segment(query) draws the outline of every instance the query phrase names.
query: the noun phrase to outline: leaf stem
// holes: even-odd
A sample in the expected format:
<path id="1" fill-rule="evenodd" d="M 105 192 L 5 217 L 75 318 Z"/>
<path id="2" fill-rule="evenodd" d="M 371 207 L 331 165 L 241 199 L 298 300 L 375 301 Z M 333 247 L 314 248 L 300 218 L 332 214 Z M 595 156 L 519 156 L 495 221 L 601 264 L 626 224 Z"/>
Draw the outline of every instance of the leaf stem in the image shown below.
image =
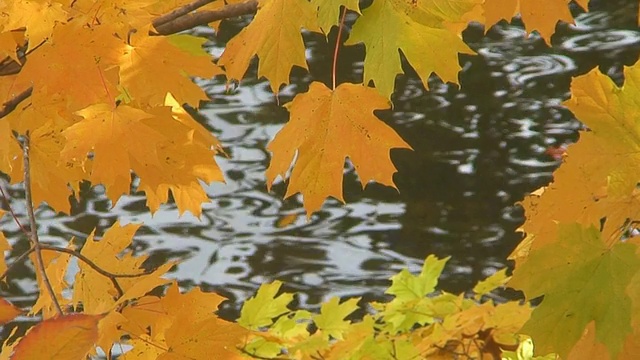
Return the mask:
<path id="1" fill-rule="evenodd" d="M 32 190 L 30 172 L 30 160 L 29 156 L 30 146 L 30 140 L 28 131 L 24 138 L 23 147 L 23 165 L 27 213 L 29 221 L 30 230 L 30 234 L 29 238 L 32 244 L 35 254 L 35 263 L 37 271 L 40 273 L 43 282 L 59 315 L 64 315 L 63 311 L 56 297 L 55 293 L 47 275 L 42 256 L 41 247 L 38 236 L 32 196 Z"/>
<path id="2" fill-rule="evenodd" d="M 336 71 L 338 54 L 340 43 L 341 36 L 347 9 L 345 5 L 342 13 L 340 22 L 337 36 L 335 45 L 333 61 L 332 68 L 332 89 L 335 90 L 336 86 Z"/>

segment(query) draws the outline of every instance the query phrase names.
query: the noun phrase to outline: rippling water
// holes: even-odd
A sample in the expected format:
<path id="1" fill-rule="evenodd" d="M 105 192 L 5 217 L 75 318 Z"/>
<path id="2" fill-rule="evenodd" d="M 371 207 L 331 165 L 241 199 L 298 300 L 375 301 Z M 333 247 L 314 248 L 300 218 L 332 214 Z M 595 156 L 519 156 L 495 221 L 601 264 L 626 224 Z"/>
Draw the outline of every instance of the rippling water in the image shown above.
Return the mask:
<path id="1" fill-rule="evenodd" d="M 398 78 L 393 111 L 382 111 L 378 114 L 398 131 L 416 151 L 395 151 L 391 154 L 400 172 L 394 177 L 401 193 L 372 183 L 362 192 L 351 165 L 347 165 L 345 185 L 346 206 L 332 200 L 307 222 L 298 197 L 283 202 L 284 185 L 278 183 L 271 194 L 266 191 L 264 172 L 270 155 L 264 149 L 288 117 L 263 81 L 246 81 L 230 95 L 225 95 L 225 85 L 219 80 L 200 83 L 215 100 L 201 109 L 201 121 L 219 137 L 230 156 L 219 160 L 228 182 L 207 187 L 212 203 L 205 205 L 201 220 L 187 214 L 180 218 L 174 205 L 166 205 L 152 217 L 146 210 L 143 196 L 133 195 L 122 198 L 112 210 L 100 188 L 83 191 L 84 198 L 71 216 L 59 216 L 42 207 L 38 212 L 41 240 L 64 246 L 70 237 L 84 238 L 95 226 L 99 235 L 117 219 L 124 223 L 145 222 L 136 239 L 136 250 L 150 253 L 153 264 L 176 258 L 182 262 L 171 275 L 185 286 L 198 285 L 221 292 L 236 301 L 245 300 L 262 283 L 276 279 L 284 281 L 288 290 L 299 292 L 299 306 L 312 308 L 332 296 L 364 296 L 380 299 L 389 277 L 404 267 L 416 272 L 427 254 L 451 257 L 440 285 L 450 291 L 465 291 L 481 278 L 506 265 L 505 258 L 520 239 L 514 231 L 522 222 L 521 210 L 513 205 L 526 193 L 549 182 L 558 163 L 544 152 L 550 147 L 575 141 L 580 124 L 560 104 L 568 95 L 570 77 L 598 65 L 618 82 L 622 80 L 621 67 L 637 61 L 640 39 L 638 28 L 616 22 L 617 18 L 601 10 L 577 16 L 577 25 L 561 26 L 551 49 L 537 36 L 526 37 L 521 27 L 504 23 L 490 29 L 485 37 L 483 28 L 472 24 L 463 35 L 478 56 L 462 56 L 461 89 L 432 77 L 428 92 L 413 73 Z M 311 79 L 328 81 L 331 47 L 320 37 L 309 37 L 311 75 L 295 70 L 293 84 L 284 90 L 278 101 L 288 102 L 293 94 L 304 90 Z M 20 304 L 35 299 L 35 288 L 30 268 L 22 267 L 6 291 Z M 362 72 L 360 47 L 348 47 L 341 53 L 340 81 L 357 81 Z M 0 225 L 15 246 L 14 256 L 28 246 L 9 216 L 3 217 Z M 9 188 L 13 209 L 24 217 L 23 192 L 18 187 Z M 226 315 L 233 318 L 235 305 L 229 303 Z M 221 49 L 213 45 L 210 52 L 218 55 Z M 230 36 L 223 29 L 222 38 Z"/>

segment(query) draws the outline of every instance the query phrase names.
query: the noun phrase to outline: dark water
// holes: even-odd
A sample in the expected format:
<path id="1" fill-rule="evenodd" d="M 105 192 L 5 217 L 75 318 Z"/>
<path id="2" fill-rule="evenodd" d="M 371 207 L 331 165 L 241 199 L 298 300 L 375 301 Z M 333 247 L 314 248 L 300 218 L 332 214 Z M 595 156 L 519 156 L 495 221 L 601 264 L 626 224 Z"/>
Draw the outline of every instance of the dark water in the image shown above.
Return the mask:
<path id="1" fill-rule="evenodd" d="M 332 296 L 361 296 L 378 299 L 389 284 L 388 278 L 405 267 L 418 272 L 425 255 L 451 256 L 440 285 L 448 291 L 466 291 L 478 280 L 509 264 L 504 260 L 521 238 L 514 230 L 523 222 L 521 209 L 513 205 L 528 192 L 548 183 L 558 162 L 546 153 L 548 147 L 575 142 L 580 125 L 560 103 L 569 96 L 570 77 L 598 66 L 618 82 L 622 82 L 622 66 L 634 64 L 640 50 L 640 32 L 637 26 L 638 1 L 592 3 L 593 11 L 582 15 L 578 7 L 572 9 L 577 17 L 578 26 L 561 25 L 550 48 L 537 36 L 526 37 L 516 20 L 515 24 L 500 23 L 485 34 L 481 25 L 471 25 L 464 33 L 465 40 L 479 55 L 461 57 L 460 88 L 432 78 L 427 92 L 408 66 L 406 75 L 398 78 L 393 110 L 379 113 L 416 151 L 395 151 L 391 154 L 400 172 L 394 177 L 400 192 L 374 184 L 362 191 L 350 164 L 344 185 L 347 206 L 332 200 L 307 223 L 298 197 L 283 202 L 284 185 L 280 184 L 270 193 L 266 192 L 264 172 L 270 157 L 264 148 L 287 120 L 287 113 L 268 90 L 268 83 L 255 80 L 255 67 L 234 93 L 227 96 L 222 79 L 200 83 L 215 100 L 202 108 L 200 120 L 219 137 L 230 156 L 219 160 L 228 182 L 207 187 L 212 203 L 205 205 L 201 220 L 188 214 L 180 218 L 174 205 L 166 205 L 152 217 L 147 211 L 143 195 L 122 197 L 112 211 L 100 188 L 84 191 L 84 198 L 71 216 L 59 216 L 45 208 L 38 209 L 39 232 L 43 241 L 62 246 L 73 236 L 84 239 L 95 226 L 99 235 L 114 222 L 145 222 L 134 242 L 138 251 L 151 254 L 151 264 L 178 258 L 182 263 L 170 275 L 187 287 L 197 285 L 226 294 L 234 301 L 246 300 L 262 283 L 278 279 L 286 283 L 286 290 L 298 292 L 298 306 L 312 309 Z M 308 35 L 311 74 L 295 70 L 292 85 L 284 89 L 278 100 L 284 104 L 313 80 L 329 82 L 334 33 L 327 44 L 322 36 Z M 32 270 L 25 266 L 17 270 L 2 295 L 25 305 L 36 298 Z M 338 80 L 358 82 L 361 78 L 363 48 L 355 46 L 341 50 Z M 29 246 L 8 215 L 0 221 L 1 228 L 14 244 L 13 258 Z M 12 208 L 24 218 L 23 191 L 18 187 L 9 188 Z M 239 27 L 227 23 L 219 37 L 223 42 Z M 229 304 L 225 316 L 234 317 L 234 304 Z M 211 51 L 218 56 L 222 48 L 212 44 Z M 293 216 L 293 223 L 282 227 Z"/>

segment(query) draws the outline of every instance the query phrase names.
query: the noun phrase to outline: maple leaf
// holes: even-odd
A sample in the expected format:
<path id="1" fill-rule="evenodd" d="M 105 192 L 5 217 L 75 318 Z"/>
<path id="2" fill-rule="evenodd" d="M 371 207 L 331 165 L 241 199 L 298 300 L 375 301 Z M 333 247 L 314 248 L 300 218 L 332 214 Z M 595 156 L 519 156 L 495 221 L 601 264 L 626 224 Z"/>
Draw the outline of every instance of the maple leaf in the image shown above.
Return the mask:
<path id="1" fill-rule="evenodd" d="M 428 298 L 427 295 L 435 290 L 439 277 L 448 259 L 448 258 L 439 260 L 435 256 L 431 255 L 426 258 L 420 275 L 413 275 L 406 269 L 401 270 L 399 273 L 391 277 L 392 284 L 384 293 L 396 296 L 385 308 L 382 313 L 385 322 L 389 324 L 388 331 L 392 332 L 405 331 L 411 328 L 416 324 L 423 324 L 433 322 L 436 315 L 436 310 L 437 306 L 432 299 Z"/>
<path id="2" fill-rule="evenodd" d="M 536 238 L 527 245 L 531 251 L 557 240 L 555 222 L 578 222 L 584 225 L 604 226 L 602 230 L 604 239 L 613 243 L 619 242 L 628 219 L 640 219 L 640 192 L 636 187 L 639 178 L 634 169 L 640 166 L 640 130 L 635 117 L 640 104 L 637 95 L 640 91 L 640 67 L 625 68 L 625 85 L 620 89 L 607 77 L 596 70 L 572 80 L 572 97 L 564 103 L 590 130 L 581 132 L 579 142 L 568 147 L 562 166 L 554 172 L 554 182 L 540 192 L 527 197 L 522 203 L 527 217 L 523 230 Z M 606 222 L 600 223 L 604 217 Z"/>
<path id="3" fill-rule="evenodd" d="M 68 289 L 69 285 L 65 279 L 65 275 L 72 255 L 65 253 L 60 253 L 47 251 L 42 253 L 43 262 L 48 279 L 54 294 L 58 302 L 63 308 L 71 302 L 62 295 L 63 291 Z M 51 294 L 47 291 L 41 291 L 35 303 L 28 314 L 38 314 L 41 310 L 43 319 L 51 318 L 58 315 L 57 309 L 52 299 Z M 45 289 L 46 286 L 39 271 L 36 271 L 36 281 L 40 289 Z M 33 263 L 36 263 L 35 254 L 29 257 Z M 67 249 L 75 249 L 71 243 Z"/>
<path id="4" fill-rule="evenodd" d="M 399 273 L 391 277 L 392 284 L 385 293 L 394 295 L 396 301 L 404 302 L 423 298 L 428 294 L 434 291 L 441 273 L 449 257 L 442 259 L 437 259 L 434 255 L 429 255 L 424 262 L 421 273 L 417 276 L 410 273 L 408 270 L 404 269 Z"/>
<path id="5" fill-rule="evenodd" d="M 104 184 L 107 195 L 115 204 L 120 195 L 129 193 L 131 161 L 133 157 L 138 163 L 155 165 L 156 167 L 160 165 L 156 148 L 159 143 L 165 140 L 165 136 L 158 131 L 159 120 L 152 115 L 142 110 L 124 105 L 115 107 L 103 103 L 90 106 L 78 112 L 85 119 L 66 129 L 63 133 L 67 141 L 61 155 L 65 159 L 73 160 L 75 159 L 84 160 L 91 150 L 94 154 L 93 161 L 94 166 L 89 179 L 95 184 Z"/>
<path id="6" fill-rule="evenodd" d="M 134 99 L 152 106 L 163 105 L 167 92 L 171 92 L 180 104 L 185 103 L 198 107 L 200 100 L 208 100 L 207 94 L 188 77 L 195 76 L 210 78 L 223 72 L 211 61 L 211 56 L 201 48 L 206 39 L 184 34 L 174 35 L 165 37 L 142 34 L 132 37 L 132 45 L 126 45 L 120 60 L 120 74 L 121 84 Z"/>
<path id="7" fill-rule="evenodd" d="M 527 32 L 531 32 L 537 30 L 543 38 L 549 42 L 551 37 L 555 31 L 556 24 L 560 20 L 573 24 L 573 18 L 570 13 L 567 0 L 548 0 L 543 3 L 536 0 L 486 0 L 484 3 L 484 10 L 486 21 L 487 29 L 502 19 L 509 21 L 519 10 Z M 580 0 L 579 3 L 585 10 L 587 7 L 588 0 Z"/>
<path id="8" fill-rule="evenodd" d="M 588 171 L 594 171 L 594 175 L 599 175 L 608 170 L 608 175 L 612 180 L 608 187 L 608 192 L 613 195 L 621 195 L 628 194 L 635 188 L 638 178 L 635 169 L 640 165 L 640 127 L 637 120 L 637 114 L 640 107 L 640 66 L 637 62 L 634 67 L 625 67 L 624 72 L 625 83 L 623 88 L 618 88 L 610 78 L 595 69 L 587 74 L 573 79 L 571 87 L 571 98 L 564 103 L 593 133 L 595 142 L 602 142 L 600 146 L 606 152 L 595 158 L 599 165 L 607 161 L 613 163 L 603 171 L 594 166 L 590 166 Z M 610 159 L 624 159 L 624 163 L 610 161 Z"/>
<path id="9" fill-rule="evenodd" d="M 40 360 L 75 359 L 84 359 L 92 349 L 98 336 L 98 322 L 104 317 L 100 315 L 72 314 L 51 319 L 47 319 L 31 328 L 17 345 L 11 358 L 13 360 L 31 360 L 36 359 Z"/>
<path id="10" fill-rule="evenodd" d="M 90 28 L 82 27 L 76 21 L 68 24 L 56 26 L 51 39 L 33 52 L 18 75 L 18 81 L 22 83 L 33 83 L 32 101 L 39 104 L 48 103 L 53 94 L 63 94 L 70 111 L 75 111 L 97 103 L 113 103 L 117 94 L 118 75 L 117 73 L 118 57 L 124 45 L 105 27 Z M 73 54 L 73 60 L 69 59 L 69 54 Z"/>
<path id="11" fill-rule="evenodd" d="M 66 22 L 68 15 L 59 2 L 44 0 L 33 0 L 29 1 L 16 1 L 2 2 L 0 5 L 0 11 L 3 15 L 3 30 L 13 30 L 25 27 L 25 37 L 29 40 L 28 51 L 39 45 L 51 36 L 53 30 L 56 24 Z"/>
<path id="12" fill-rule="evenodd" d="M 22 313 L 22 310 L 16 307 L 8 301 L 3 298 L 0 298 L 0 325 L 6 324 Z"/>
<path id="13" fill-rule="evenodd" d="M 479 301 L 483 296 L 489 293 L 497 288 L 501 287 L 511 278 L 506 275 L 506 267 L 496 272 L 487 278 L 479 282 L 474 286 L 473 291 L 475 294 L 475 299 Z"/>
<path id="14" fill-rule="evenodd" d="M 195 288 L 186 293 L 181 293 L 178 284 L 174 281 L 167 289 L 165 295 L 161 297 L 155 296 L 146 296 L 139 299 L 133 304 L 124 308 L 122 314 L 130 321 L 123 328 L 133 334 L 140 335 L 147 332 L 149 327 L 155 333 L 163 333 L 172 326 L 175 318 L 180 317 L 192 322 L 213 316 L 214 312 L 218 310 L 218 307 L 226 298 L 214 293 L 208 293 L 202 292 L 200 288 Z"/>
<path id="15" fill-rule="evenodd" d="M 45 201 L 50 207 L 64 213 L 70 213 L 71 205 L 68 198 L 72 195 L 72 190 L 79 191 L 79 184 L 87 176 L 80 162 L 72 160 L 62 162 L 60 155 L 66 141 L 62 134 L 65 123 L 48 122 L 34 130 L 30 135 L 30 149 L 29 154 L 30 162 L 31 188 L 34 205 L 36 206 Z M 23 160 L 23 153 L 21 150 L 15 155 L 14 164 L 10 173 L 13 184 L 24 180 Z M 34 112 L 26 111 L 32 114 Z"/>
<path id="16" fill-rule="evenodd" d="M 109 32 L 116 35 L 121 39 L 125 39 L 133 33 L 147 33 L 151 26 L 152 16 L 148 8 L 159 0 L 73 0 L 67 9 L 72 14 L 75 21 L 86 25 L 93 28 L 100 26 L 108 29 Z"/>
<path id="17" fill-rule="evenodd" d="M 389 102 L 379 95 L 374 89 L 354 84 L 342 84 L 332 91 L 319 82 L 313 82 L 307 93 L 296 95 L 292 102 L 285 105 L 290 112 L 290 120 L 267 147 L 273 154 L 270 164 L 266 172 L 268 190 L 278 176 L 285 177 L 297 152 L 297 156 L 289 181 L 285 198 L 289 197 L 299 192 L 303 195 L 305 208 L 308 216 L 320 208 L 325 199 L 331 196 L 343 202 L 342 185 L 344 163 L 348 156 L 358 173 L 363 188 L 371 181 L 395 187 L 392 177 L 396 170 L 391 161 L 389 152 L 391 148 L 411 148 L 408 144 L 392 129 L 372 114 L 374 110 L 389 108 Z"/>
<path id="18" fill-rule="evenodd" d="M 580 338 L 589 323 L 595 320 L 596 340 L 606 345 L 612 358 L 616 358 L 617 354 L 621 351 L 627 334 L 631 333 L 632 301 L 627 292 L 627 287 L 633 278 L 640 270 L 640 258 L 636 253 L 638 244 L 619 242 L 611 245 L 604 242 L 599 231 L 594 226 L 586 228 L 579 224 L 558 224 L 558 241 L 540 248 L 530 254 L 527 262 L 516 267 L 509 285 L 524 292 L 527 299 L 533 299 L 544 295 L 544 300 L 533 312 L 531 318 L 521 330 L 536 340 L 536 345 L 544 352 L 555 352 L 564 358 Z"/>
<path id="19" fill-rule="evenodd" d="M 0 58 L 9 57 L 18 63 L 21 62 L 17 52 L 18 47 L 22 45 L 25 41 L 24 36 L 24 31 L 19 30 L 10 31 L 0 32 Z"/>
<path id="20" fill-rule="evenodd" d="M 318 23 L 323 32 L 328 36 L 329 32 L 333 26 L 338 26 L 340 21 L 340 8 L 343 6 L 360 14 L 359 0 L 311 0 L 311 4 L 317 8 Z"/>
<path id="21" fill-rule="evenodd" d="M 272 91 L 277 94 L 282 84 L 289 84 L 289 74 L 294 65 L 307 69 L 305 54 L 305 47 L 300 32 L 302 28 L 312 31 L 320 31 L 317 23 L 316 10 L 308 1 L 292 0 L 260 0 L 258 4 L 258 10 L 252 22 L 228 42 L 224 52 L 218 61 L 218 65 L 224 66 L 228 79 L 242 80 L 251 60 L 256 54 L 259 58 L 258 77 L 265 77 L 269 80 Z"/>
<path id="22" fill-rule="evenodd" d="M 450 59 L 456 59 L 459 53 L 472 53 L 472 51 L 455 32 L 445 29 L 446 21 L 459 15 L 460 12 L 469 11 L 476 5 L 477 1 L 471 0 L 462 2 L 460 6 L 452 8 L 443 7 L 441 13 L 437 8 L 426 5 L 422 7 L 414 6 L 412 2 L 396 0 L 376 0 L 370 7 L 364 10 L 362 16 L 356 21 L 346 45 L 351 45 L 363 42 L 366 49 L 366 55 L 364 63 L 364 83 L 374 82 L 375 86 L 384 97 L 389 98 L 393 92 L 397 75 L 403 73 L 398 49 L 402 51 L 408 61 L 418 74 L 424 85 L 428 90 L 428 79 L 434 71 L 443 81 L 457 83 L 457 75 L 460 69 L 458 62 Z"/>
<path id="23" fill-rule="evenodd" d="M 245 341 L 249 331 L 236 324 L 227 322 L 217 317 L 214 313 L 224 298 L 214 293 L 204 293 L 198 287 L 185 294 L 180 293 L 177 283 L 173 282 L 163 297 L 147 296 L 137 300 L 135 304 L 125 307 L 122 313 L 128 321 L 121 326 L 128 333 L 136 335 L 131 343 L 134 347 L 133 351 L 125 354 L 125 359 L 137 358 L 136 353 L 145 354 L 147 349 L 152 350 L 144 344 L 149 344 L 156 349 L 151 352 L 159 359 L 202 359 L 210 357 L 212 353 L 225 359 L 240 359 L 242 355 L 234 349 L 241 343 Z M 146 336 L 149 332 L 153 336 Z M 158 349 L 168 349 L 163 351 Z"/>
<path id="24" fill-rule="evenodd" d="M 174 265 L 171 261 L 148 274 L 143 274 L 142 265 L 148 256 L 141 256 L 135 257 L 129 252 L 123 252 L 131 243 L 134 234 L 141 225 L 129 224 L 121 227 L 117 220 L 112 227 L 108 229 L 99 241 L 94 240 L 94 231 L 88 237 L 80 253 L 93 261 L 96 265 L 104 270 L 114 274 L 141 274 L 141 276 L 118 278 L 118 283 L 124 294 L 119 299 L 116 290 L 112 281 L 83 262 L 79 262 L 79 271 L 75 277 L 75 286 L 72 299 L 73 303 L 77 308 L 81 303 L 84 313 L 95 314 L 103 313 L 124 302 L 141 297 L 158 286 L 165 284 L 169 281 L 160 277 Z"/>
<path id="25" fill-rule="evenodd" d="M 264 284 L 259 288 L 256 295 L 245 302 L 242 308 L 240 317 L 237 322 L 248 329 L 257 330 L 262 327 L 272 325 L 273 319 L 290 311 L 287 306 L 293 299 L 293 294 L 283 294 L 276 296 L 282 284 L 279 280 L 271 283 Z"/>
<path id="26" fill-rule="evenodd" d="M 172 193 L 180 214 L 187 210 L 199 217 L 202 209 L 202 203 L 210 201 L 199 180 L 208 183 L 216 181 L 224 182 L 224 175 L 214 159 L 214 154 L 222 151 L 220 143 L 211 133 L 198 123 L 182 108 L 171 94 L 167 94 L 164 104 L 171 107 L 171 114 L 168 108 L 161 108 L 156 114 L 162 118 L 171 117 L 178 121 L 166 122 L 163 130 L 167 138 L 156 145 L 160 168 L 134 161 L 136 173 L 140 178 L 139 190 L 145 192 L 147 199 L 147 205 L 152 212 L 156 211 L 161 203 L 167 202 L 169 191 Z"/>
<path id="27" fill-rule="evenodd" d="M 247 359 L 236 348 L 245 341 L 249 331 L 236 324 L 215 317 L 193 322 L 187 322 L 184 318 L 178 317 L 166 333 L 167 343 L 169 347 L 169 351 L 159 356 L 157 360 L 192 359 L 203 359 L 210 358 L 213 353 L 217 358 L 233 360 L 238 359 Z"/>
<path id="28" fill-rule="evenodd" d="M 343 339 L 343 335 L 349 326 L 351 322 L 343 320 L 348 316 L 355 311 L 358 307 L 357 303 L 360 301 L 360 298 L 349 299 L 341 303 L 339 298 L 334 297 L 330 300 L 322 304 L 320 314 L 313 318 L 314 323 L 327 339 L 330 337 L 341 340 Z"/>

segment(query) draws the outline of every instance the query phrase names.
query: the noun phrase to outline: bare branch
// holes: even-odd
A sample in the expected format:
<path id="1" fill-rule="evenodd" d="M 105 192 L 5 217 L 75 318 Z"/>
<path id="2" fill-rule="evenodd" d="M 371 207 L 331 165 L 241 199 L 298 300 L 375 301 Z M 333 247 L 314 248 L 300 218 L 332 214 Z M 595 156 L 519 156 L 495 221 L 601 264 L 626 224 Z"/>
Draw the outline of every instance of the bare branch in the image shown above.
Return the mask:
<path id="1" fill-rule="evenodd" d="M 8 197 L 4 190 L 2 186 L 0 184 L 0 194 L 2 195 L 4 203 L 15 222 L 25 236 L 29 237 L 29 232 L 24 226 L 18 218 L 10 204 L 9 201 Z M 2 277 L 0 277 L 0 282 L 2 279 Z"/>
<path id="2" fill-rule="evenodd" d="M 218 10 L 204 11 L 187 14 L 157 27 L 156 28 L 157 35 L 167 35 L 190 29 L 199 25 L 205 25 L 215 21 L 221 20 L 254 13 L 257 11 L 258 4 L 257 0 L 248 0 L 244 2 L 227 5 Z"/>
<path id="3" fill-rule="evenodd" d="M 35 251 L 34 247 L 30 247 L 27 251 L 22 254 L 10 264 L 7 268 L 0 276 L 0 281 L 4 280 L 10 271 L 18 264 L 25 260 L 31 253 Z"/>
<path id="4" fill-rule="evenodd" d="M 36 270 L 40 273 L 43 282 L 59 315 L 64 315 L 63 311 L 58 301 L 55 293 L 46 273 L 46 270 L 42 256 L 41 247 L 38 236 L 32 196 L 32 192 L 30 170 L 30 159 L 29 155 L 30 147 L 30 143 L 29 134 L 27 133 L 24 138 L 23 149 L 23 155 L 24 177 L 26 200 L 26 204 L 30 227 L 30 240 L 34 249 L 35 255 Z"/>
<path id="5" fill-rule="evenodd" d="M 11 112 L 17 107 L 19 103 L 31 96 L 34 87 L 29 87 L 29 88 L 18 94 L 11 99 L 2 104 L 2 108 L 0 110 L 0 118 L 1 118 L 7 115 Z"/>
<path id="6" fill-rule="evenodd" d="M 158 17 L 153 20 L 152 24 L 155 28 L 168 22 L 172 21 L 197 9 L 201 7 L 214 1 L 223 1 L 221 0 L 197 0 L 189 4 L 187 4 L 168 13 L 164 15 Z"/>

